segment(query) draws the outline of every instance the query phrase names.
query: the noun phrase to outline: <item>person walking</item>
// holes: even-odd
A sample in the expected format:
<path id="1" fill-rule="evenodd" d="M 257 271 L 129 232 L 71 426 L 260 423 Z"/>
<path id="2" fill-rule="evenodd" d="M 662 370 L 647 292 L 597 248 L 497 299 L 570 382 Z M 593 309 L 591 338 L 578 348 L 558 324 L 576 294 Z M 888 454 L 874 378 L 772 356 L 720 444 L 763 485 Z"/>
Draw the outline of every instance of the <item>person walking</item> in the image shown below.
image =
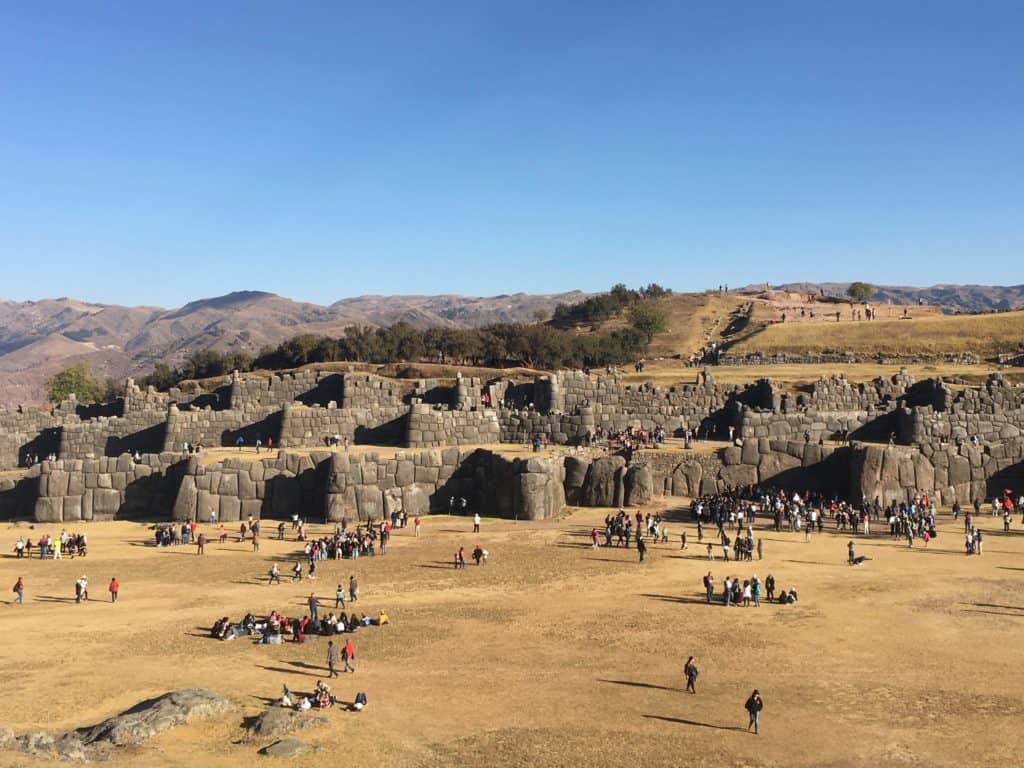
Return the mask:
<path id="1" fill-rule="evenodd" d="M 257 528 L 253 528 L 251 540 L 252 544 L 252 550 L 255 554 L 260 551 L 259 534 Z"/>
<path id="2" fill-rule="evenodd" d="M 206 542 L 206 538 L 204 533 L 200 533 L 196 540 L 197 548 L 197 555 L 201 555 L 204 554 L 204 547 Z"/>
<path id="3" fill-rule="evenodd" d="M 108 587 L 111 597 L 111 602 L 116 603 L 118 599 L 119 587 L 119 581 L 113 576 Z"/>
<path id="4" fill-rule="evenodd" d="M 318 619 L 318 600 L 313 592 L 311 592 L 308 601 L 309 615 L 312 620 L 317 621 Z"/>
<path id="5" fill-rule="evenodd" d="M 642 563 L 644 562 L 646 550 L 646 545 L 643 539 L 638 537 L 637 542 L 637 548 L 639 556 L 639 562 Z"/>
<path id="6" fill-rule="evenodd" d="M 268 575 L 268 585 L 275 583 L 281 584 L 280 575 L 280 571 L 277 563 L 275 561 L 272 565 Z"/>
<path id="7" fill-rule="evenodd" d="M 349 586 L 348 584 L 350 602 L 356 602 L 358 597 L 358 584 L 356 579 L 354 575 L 350 575 Z"/>
<path id="8" fill-rule="evenodd" d="M 694 657 L 690 656 L 684 667 L 684 672 L 686 679 L 686 691 L 695 694 L 695 682 L 699 673 L 699 672 L 694 661 Z"/>
<path id="9" fill-rule="evenodd" d="M 338 650 L 332 640 L 328 642 L 327 655 L 327 661 L 329 673 L 329 678 L 333 678 L 339 676 L 336 667 L 338 659 Z"/>
<path id="10" fill-rule="evenodd" d="M 336 590 L 336 596 L 335 607 L 338 608 L 338 607 L 345 608 L 345 590 L 342 584 L 338 584 Z"/>
<path id="11" fill-rule="evenodd" d="M 756 546 L 758 559 L 759 561 L 763 559 L 763 541 L 759 536 Z"/>
<path id="12" fill-rule="evenodd" d="M 711 603 L 713 598 L 714 586 L 714 579 L 710 570 L 703 579 L 703 585 L 705 589 L 707 603 Z"/>
<path id="13" fill-rule="evenodd" d="M 19 576 L 12 590 L 14 592 L 15 596 L 14 602 L 18 604 L 23 604 L 24 583 L 23 578 Z"/>
<path id="14" fill-rule="evenodd" d="M 685 550 L 687 546 L 687 535 L 685 529 L 681 534 L 681 550 Z"/>
<path id="15" fill-rule="evenodd" d="M 480 533 L 480 525 L 481 519 L 479 513 L 475 513 L 473 519 L 474 523 L 473 530 L 474 533 Z"/>
<path id="16" fill-rule="evenodd" d="M 421 521 L 418 515 L 414 520 L 414 536 L 419 537 L 420 535 Z"/>
<path id="17" fill-rule="evenodd" d="M 298 581 L 301 582 L 302 580 L 302 567 L 301 562 L 297 560 L 294 565 L 292 571 L 292 582 Z"/>
<path id="18" fill-rule="evenodd" d="M 763 701 L 758 690 L 755 689 L 744 705 L 749 715 L 748 732 L 752 726 L 756 736 L 759 731 L 759 717 L 760 713 L 763 708 Z"/>
<path id="19" fill-rule="evenodd" d="M 354 659 L 355 661 L 355 654 L 354 647 L 350 639 L 348 639 L 342 653 L 342 657 L 346 671 L 355 672 Z"/>

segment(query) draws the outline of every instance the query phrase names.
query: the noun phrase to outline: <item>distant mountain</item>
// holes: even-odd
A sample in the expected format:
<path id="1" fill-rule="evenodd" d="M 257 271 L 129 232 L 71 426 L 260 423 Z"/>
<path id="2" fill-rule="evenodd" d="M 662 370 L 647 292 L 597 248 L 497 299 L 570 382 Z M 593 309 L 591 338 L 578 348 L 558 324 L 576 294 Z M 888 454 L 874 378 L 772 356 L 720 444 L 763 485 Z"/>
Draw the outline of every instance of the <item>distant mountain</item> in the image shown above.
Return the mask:
<path id="1" fill-rule="evenodd" d="M 496 322 L 529 322 L 539 309 L 550 314 L 558 303 L 576 303 L 590 295 L 579 291 L 547 295 L 512 294 L 493 297 L 433 296 L 363 296 L 342 300 L 328 306 L 296 302 L 269 292 L 240 291 L 221 296 L 196 300 L 176 309 L 91 304 L 68 298 L 23 302 L 0 301 L 0 405 L 39 403 L 45 400 L 44 381 L 69 363 L 87 362 L 96 376 L 120 378 L 147 373 L 157 361 L 178 365 L 196 351 L 209 348 L 252 354 L 301 333 L 340 335 L 350 325 L 386 326 L 403 320 L 417 327 L 476 327 Z"/>
<path id="2" fill-rule="evenodd" d="M 1008 286 L 964 285 L 935 285 L 927 287 L 875 286 L 876 290 L 870 300 L 876 303 L 913 304 L 922 303 L 936 306 L 946 313 L 968 313 L 1011 310 L 1024 308 L 1024 285 Z M 822 290 L 826 295 L 845 296 L 849 283 L 790 283 L 771 287 L 777 290 L 810 293 L 818 293 Z M 750 289 L 756 289 L 763 286 L 755 285 Z"/>

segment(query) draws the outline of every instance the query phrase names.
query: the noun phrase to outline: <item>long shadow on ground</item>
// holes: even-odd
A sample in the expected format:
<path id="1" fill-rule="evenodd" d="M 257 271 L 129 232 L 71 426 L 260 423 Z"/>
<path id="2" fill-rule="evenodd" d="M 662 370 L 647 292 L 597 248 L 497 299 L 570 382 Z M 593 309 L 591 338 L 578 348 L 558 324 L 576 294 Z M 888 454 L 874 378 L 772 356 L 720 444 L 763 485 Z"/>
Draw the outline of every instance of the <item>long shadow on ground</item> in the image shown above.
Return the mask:
<path id="1" fill-rule="evenodd" d="M 654 719 L 672 723 L 703 727 L 708 728 L 722 730 L 738 731 L 743 732 L 745 729 L 739 726 L 729 726 L 719 725 L 680 718 L 647 714 L 643 717 L 650 719 Z"/>

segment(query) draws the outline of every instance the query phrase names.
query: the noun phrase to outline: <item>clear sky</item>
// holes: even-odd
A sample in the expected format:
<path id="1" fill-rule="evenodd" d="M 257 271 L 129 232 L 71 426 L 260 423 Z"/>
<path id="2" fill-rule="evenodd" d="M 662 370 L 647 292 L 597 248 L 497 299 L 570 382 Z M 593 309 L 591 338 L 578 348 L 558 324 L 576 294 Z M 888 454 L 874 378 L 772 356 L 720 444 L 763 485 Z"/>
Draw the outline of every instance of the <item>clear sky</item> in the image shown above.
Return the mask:
<path id="1" fill-rule="evenodd" d="M 680 290 L 768 281 L 861 279 L 884 284 L 1024 283 L 1024 5 L 1019 2 L 641 2 L 253 2 L 0 2 L 0 298 L 24 300 L 66 295 L 93 301 L 171 306 L 233 290 L 260 289 L 319 304 L 362 293 L 463 293 L 551 292 L 656 282 Z"/>

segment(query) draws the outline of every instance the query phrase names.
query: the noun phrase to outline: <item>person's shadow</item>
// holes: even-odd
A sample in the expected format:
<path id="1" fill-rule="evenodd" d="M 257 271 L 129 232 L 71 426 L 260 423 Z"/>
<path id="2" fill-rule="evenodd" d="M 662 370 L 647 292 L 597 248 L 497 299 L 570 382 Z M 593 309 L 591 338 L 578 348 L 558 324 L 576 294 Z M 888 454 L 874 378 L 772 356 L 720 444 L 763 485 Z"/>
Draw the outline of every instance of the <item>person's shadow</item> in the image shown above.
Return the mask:
<path id="1" fill-rule="evenodd" d="M 654 719 L 672 723 L 682 724 L 721 730 L 744 731 L 745 729 L 740 726 L 731 726 L 719 725 L 681 718 L 670 717 L 650 714 L 645 714 L 644 717 L 650 719 Z"/>

